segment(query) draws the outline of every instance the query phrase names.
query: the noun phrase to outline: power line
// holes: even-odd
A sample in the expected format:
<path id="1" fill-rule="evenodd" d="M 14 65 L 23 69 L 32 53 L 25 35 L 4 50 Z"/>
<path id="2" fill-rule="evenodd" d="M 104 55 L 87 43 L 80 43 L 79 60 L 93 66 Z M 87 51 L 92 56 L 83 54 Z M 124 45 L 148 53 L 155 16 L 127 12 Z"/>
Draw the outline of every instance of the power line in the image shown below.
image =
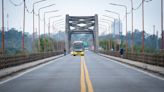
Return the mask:
<path id="1" fill-rule="evenodd" d="M 147 2 L 149 1 L 144 0 L 135 8 L 132 9 L 134 10 L 131 10 L 126 14 L 131 14 L 132 12 L 133 11 L 135 11 L 139 9 L 145 1 Z"/>
<path id="2" fill-rule="evenodd" d="M 28 10 L 26 3 L 25 5 L 26 11 L 31 14 L 33 13 L 33 10 L 30 12 L 29 8 Z"/>
<path id="3" fill-rule="evenodd" d="M 10 3 L 15 6 L 20 6 L 24 3 L 23 2 L 24 1 L 22 0 L 22 2 L 19 3 L 15 3 L 11 0 L 9 0 Z"/>
<path id="4" fill-rule="evenodd" d="M 139 5 L 139 6 L 133 9 L 134 11 L 139 9 L 145 1 L 146 0 L 142 0 L 142 1 Z"/>

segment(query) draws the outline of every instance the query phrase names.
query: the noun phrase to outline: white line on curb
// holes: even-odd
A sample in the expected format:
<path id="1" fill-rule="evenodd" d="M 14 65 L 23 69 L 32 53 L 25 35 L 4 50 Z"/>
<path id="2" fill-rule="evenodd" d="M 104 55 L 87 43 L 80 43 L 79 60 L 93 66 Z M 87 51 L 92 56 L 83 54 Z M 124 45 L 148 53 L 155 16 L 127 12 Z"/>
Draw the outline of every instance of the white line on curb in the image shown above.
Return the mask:
<path id="1" fill-rule="evenodd" d="M 26 72 L 23 72 L 15 76 L 1 82 L 0 81 L 0 85 L 1 85 L 12 80 L 20 77 L 23 76 L 23 75 L 28 73 L 34 70 L 38 69 L 51 63 L 59 60 L 63 58 L 56 58 L 53 60 L 51 60 L 48 62 L 35 67 L 25 71 Z"/>
<path id="2" fill-rule="evenodd" d="M 111 61 L 124 66 L 126 67 L 134 70 L 145 74 L 152 77 L 157 79 L 162 80 L 164 81 L 164 78 L 162 77 L 160 77 L 151 73 L 144 71 L 140 69 L 134 67 L 121 62 L 119 62 L 115 60 L 108 58 L 105 59 L 109 59 Z M 106 57 L 106 56 L 105 55 L 105 57 Z"/>

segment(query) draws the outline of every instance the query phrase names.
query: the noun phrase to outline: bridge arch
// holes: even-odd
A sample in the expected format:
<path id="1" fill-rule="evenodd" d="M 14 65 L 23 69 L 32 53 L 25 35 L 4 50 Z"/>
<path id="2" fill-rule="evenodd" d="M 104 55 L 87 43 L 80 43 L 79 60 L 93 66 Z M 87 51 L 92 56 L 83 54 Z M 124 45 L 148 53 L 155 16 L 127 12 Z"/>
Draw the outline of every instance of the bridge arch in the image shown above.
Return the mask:
<path id="1" fill-rule="evenodd" d="M 74 34 L 91 34 L 93 38 L 94 51 L 97 52 L 98 50 L 99 45 L 97 44 L 99 44 L 98 41 L 98 16 L 96 13 L 95 16 L 72 16 L 66 15 L 66 30 L 65 28 L 66 35 L 65 40 L 66 46 L 65 44 L 67 52 L 70 52 L 71 42 L 71 35 Z"/>

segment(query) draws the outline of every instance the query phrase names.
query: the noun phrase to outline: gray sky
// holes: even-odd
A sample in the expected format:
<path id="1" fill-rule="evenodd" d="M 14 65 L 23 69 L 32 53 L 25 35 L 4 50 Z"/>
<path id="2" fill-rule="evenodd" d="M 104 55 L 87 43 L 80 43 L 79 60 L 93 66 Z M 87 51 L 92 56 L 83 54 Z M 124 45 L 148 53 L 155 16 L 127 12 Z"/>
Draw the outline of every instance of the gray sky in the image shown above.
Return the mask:
<path id="1" fill-rule="evenodd" d="M 67 14 L 75 16 L 92 16 L 96 14 L 98 14 L 99 18 L 99 20 L 104 19 L 108 19 L 102 16 L 103 15 L 109 15 L 114 17 L 116 18 L 118 17 L 114 14 L 103 11 L 105 10 L 109 10 L 114 11 L 120 13 L 122 22 L 123 24 L 123 34 L 125 34 L 125 12 L 124 8 L 116 6 L 109 5 L 109 3 L 114 3 L 126 5 L 128 7 L 128 11 L 130 11 L 131 7 L 131 5 L 130 0 L 47 0 L 43 2 L 36 5 L 35 8 L 36 6 L 35 12 L 38 13 L 38 8 L 46 6 L 53 3 L 57 5 L 45 9 L 41 11 L 41 17 L 43 20 L 43 12 L 51 10 L 59 10 L 59 12 L 47 14 L 46 19 L 48 19 L 48 17 L 57 15 L 61 15 L 63 16 L 54 19 L 54 20 L 65 19 L 65 14 Z M 161 34 L 160 21 L 160 1 L 162 0 L 152 0 L 151 2 L 147 3 L 145 3 L 145 31 L 151 34 L 153 33 L 153 25 L 155 25 L 157 30 L 159 31 L 159 35 Z M 5 16 L 6 17 L 7 14 L 9 14 L 9 28 L 15 27 L 14 28 L 20 29 L 22 28 L 23 10 L 23 5 L 15 7 L 9 2 L 10 0 L 6 0 L 4 0 L 5 6 Z M 138 29 L 141 30 L 141 19 L 142 21 L 141 12 L 141 8 L 140 8 L 134 12 L 134 29 Z M 26 13 L 26 30 L 24 31 L 32 33 L 32 14 Z M 27 6 L 27 7 L 31 12 L 32 8 L 32 4 L 37 1 L 40 1 L 38 0 L 26 0 Z M 128 17 L 128 30 L 131 30 L 131 14 L 129 14 Z M 133 0 L 134 2 L 134 8 L 136 8 L 141 2 L 141 0 Z M 35 23 L 36 29 L 38 25 L 36 24 L 38 23 L 37 16 L 35 16 Z M 20 3 L 23 1 L 21 0 L 11 0 L 15 3 Z M 63 25 L 58 25 L 56 28 L 58 29 L 63 28 L 64 23 L 61 24 Z M 43 33 L 43 22 L 41 22 L 41 33 Z M 5 27 L 6 25 L 7 27 L 7 19 L 5 17 Z M 106 25 L 108 24 L 102 23 L 100 24 L 104 25 Z M 0 1 L 0 5 L 1 7 L 2 6 L 1 2 Z M 1 12 L 2 8 L 0 7 L 0 12 Z M 0 13 L 0 19 L 2 15 L 1 13 Z M 1 23 L 0 21 L 0 25 L 1 27 Z M 101 30 L 102 26 L 100 29 Z"/>

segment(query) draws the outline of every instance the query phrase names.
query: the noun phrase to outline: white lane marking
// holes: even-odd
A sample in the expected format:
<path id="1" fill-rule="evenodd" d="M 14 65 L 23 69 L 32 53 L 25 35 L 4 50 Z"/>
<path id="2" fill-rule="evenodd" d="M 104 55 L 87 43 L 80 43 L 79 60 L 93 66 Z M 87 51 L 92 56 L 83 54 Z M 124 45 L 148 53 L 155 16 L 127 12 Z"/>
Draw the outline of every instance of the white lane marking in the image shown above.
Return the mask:
<path id="1" fill-rule="evenodd" d="M 24 71 L 25 72 L 22 72 L 19 74 L 10 78 L 0 82 L 0 86 L 1 85 L 5 83 L 20 77 L 23 76 L 23 75 L 35 70 L 47 65 L 56 61 L 58 61 L 63 58 L 60 57 L 58 58 L 57 58 L 48 62 L 35 67 Z"/>
<path id="2" fill-rule="evenodd" d="M 111 61 L 126 67 L 134 70 L 145 74 L 149 76 L 157 79 L 162 80 L 164 81 L 164 78 L 153 74 L 140 69 L 134 67 L 126 64 L 122 62 L 119 62 L 115 60 L 113 60 L 109 58 L 105 57 L 105 58 L 110 60 Z M 102 57 L 103 57 L 103 56 L 102 55 Z"/>

